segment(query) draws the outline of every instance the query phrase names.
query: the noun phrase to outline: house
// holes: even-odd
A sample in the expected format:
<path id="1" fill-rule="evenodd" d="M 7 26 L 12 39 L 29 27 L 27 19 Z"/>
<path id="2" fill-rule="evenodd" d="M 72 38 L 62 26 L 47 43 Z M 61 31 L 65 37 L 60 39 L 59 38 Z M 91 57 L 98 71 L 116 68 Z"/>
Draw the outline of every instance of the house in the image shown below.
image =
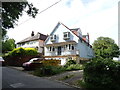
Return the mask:
<path id="1" fill-rule="evenodd" d="M 17 49 L 18 47 L 29 48 L 36 48 L 37 49 L 39 53 L 43 53 L 43 48 L 44 50 L 43 44 L 44 46 L 44 41 L 46 40 L 47 36 L 38 32 L 35 36 L 33 31 L 32 30 L 31 36 L 26 38 L 21 41 L 17 43 Z"/>
<path id="2" fill-rule="evenodd" d="M 82 35 L 82 33 L 80 29 L 81 28 L 70 29 L 62 23 L 60 22 L 58 22 L 58 23 L 51 33 L 50 34 L 45 41 L 44 50 L 44 54 L 46 59 L 60 59 L 61 61 L 61 65 L 64 65 L 68 59 L 75 59 L 77 63 L 80 63 L 81 60 L 88 60 L 94 57 L 94 53 L 92 47 L 89 43 L 90 43 L 89 38 L 89 34 L 85 35 Z"/>

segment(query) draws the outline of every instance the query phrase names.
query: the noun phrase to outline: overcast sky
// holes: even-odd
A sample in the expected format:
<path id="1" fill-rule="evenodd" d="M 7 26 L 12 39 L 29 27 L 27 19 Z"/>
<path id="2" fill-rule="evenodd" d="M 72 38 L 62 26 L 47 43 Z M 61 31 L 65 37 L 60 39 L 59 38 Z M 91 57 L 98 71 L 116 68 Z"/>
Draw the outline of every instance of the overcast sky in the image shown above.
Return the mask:
<path id="1" fill-rule="evenodd" d="M 60 2 L 42 13 L 37 15 L 35 19 L 30 19 L 30 17 L 25 14 L 19 19 L 18 26 L 15 26 L 15 28 L 8 31 L 8 35 L 10 38 L 14 38 L 16 41 L 16 42 L 20 41 L 25 38 L 31 35 L 31 32 L 34 31 L 36 35 L 37 31 L 38 32 L 49 35 L 52 31 L 56 25 L 59 21 L 61 22 L 70 28 L 81 28 L 82 33 L 83 35 L 89 33 L 90 37 L 90 44 L 92 44 L 97 38 L 101 36 L 105 37 L 109 37 L 115 40 L 115 41 L 118 45 L 118 1 L 120 0 L 61 0 Z M 39 10 L 39 12 L 43 10 L 56 2 L 60 0 L 28 0 L 28 1 L 33 3 Z"/>

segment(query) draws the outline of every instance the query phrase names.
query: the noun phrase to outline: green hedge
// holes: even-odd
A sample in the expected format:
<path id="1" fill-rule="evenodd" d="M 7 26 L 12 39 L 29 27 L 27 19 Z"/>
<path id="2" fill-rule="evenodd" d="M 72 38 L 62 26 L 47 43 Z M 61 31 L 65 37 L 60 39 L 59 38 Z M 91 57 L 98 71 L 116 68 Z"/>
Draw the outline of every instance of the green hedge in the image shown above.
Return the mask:
<path id="1" fill-rule="evenodd" d="M 83 65 L 81 64 L 71 64 L 70 66 L 66 67 L 67 72 L 68 71 L 75 70 L 82 70 L 83 69 Z"/>
<path id="2" fill-rule="evenodd" d="M 72 64 L 76 64 L 76 61 L 74 60 L 70 60 L 72 59 L 68 60 L 64 66 L 64 67 L 68 67 Z"/>
<path id="3" fill-rule="evenodd" d="M 93 88 L 91 89 L 96 88 L 105 88 L 107 90 L 111 89 L 120 90 L 120 62 L 116 62 L 110 59 L 106 59 L 102 60 L 101 59 L 98 59 L 94 60 L 86 64 L 84 70 L 84 76 L 83 74 L 84 81 L 86 85 L 87 88 Z"/>
<path id="4" fill-rule="evenodd" d="M 19 47 L 21 48 L 17 48 L 8 53 L 7 56 L 13 57 L 14 56 L 23 56 L 36 55 L 38 54 L 37 50 L 33 48 L 25 48 Z"/>
<path id="5" fill-rule="evenodd" d="M 48 65 L 44 65 L 41 67 L 36 69 L 33 73 L 34 75 L 39 76 L 49 76 L 57 74 L 62 72 L 65 71 L 65 68 L 61 66 L 56 66 Z"/>

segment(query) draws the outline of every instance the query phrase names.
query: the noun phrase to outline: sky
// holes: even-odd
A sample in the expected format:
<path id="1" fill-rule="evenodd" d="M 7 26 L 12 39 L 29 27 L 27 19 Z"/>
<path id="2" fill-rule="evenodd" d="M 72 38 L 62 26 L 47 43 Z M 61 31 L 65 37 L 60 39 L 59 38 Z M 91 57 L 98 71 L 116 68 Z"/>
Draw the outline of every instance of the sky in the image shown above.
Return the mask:
<path id="1" fill-rule="evenodd" d="M 39 9 L 39 12 L 45 9 L 56 2 L 60 1 L 60 2 L 43 12 L 37 15 L 35 19 L 30 17 L 24 13 L 23 12 L 23 16 L 19 19 L 17 23 L 18 25 L 13 29 L 8 30 L 8 34 L 9 38 L 12 38 L 16 40 L 16 42 L 18 42 L 30 36 L 32 31 L 36 32 L 35 33 L 39 32 L 43 34 L 49 35 L 55 27 L 59 21 L 60 22 L 61 22 L 71 29 L 74 28 L 80 28 L 82 32 L 83 35 L 86 35 L 88 32 L 90 36 L 90 44 L 92 44 L 97 38 L 101 36 L 105 37 L 109 37 L 116 41 L 115 42 L 117 45 L 118 43 L 118 3 L 120 0 L 27 0 L 32 3 L 33 3 L 34 6 Z"/>

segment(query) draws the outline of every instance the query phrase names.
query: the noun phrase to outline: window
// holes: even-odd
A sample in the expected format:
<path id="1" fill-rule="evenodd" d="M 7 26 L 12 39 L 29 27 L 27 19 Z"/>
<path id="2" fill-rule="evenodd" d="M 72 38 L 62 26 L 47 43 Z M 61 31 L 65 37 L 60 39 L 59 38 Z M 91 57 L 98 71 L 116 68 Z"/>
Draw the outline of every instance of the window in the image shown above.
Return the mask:
<path id="1" fill-rule="evenodd" d="M 55 48 L 53 46 L 52 51 L 55 51 Z"/>
<path id="2" fill-rule="evenodd" d="M 22 46 L 26 44 L 24 43 L 22 43 Z"/>
<path id="3" fill-rule="evenodd" d="M 48 47 L 49 51 L 55 51 L 55 47 L 49 47 L 49 49 Z"/>
<path id="4" fill-rule="evenodd" d="M 51 47 L 49 47 L 49 51 L 51 51 Z"/>
<path id="5" fill-rule="evenodd" d="M 74 50 L 74 46 L 72 44 L 72 50 Z"/>
<path id="6" fill-rule="evenodd" d="M 50 36 L 51 42 L 54 42 L 56 39 L 56 35 L 52 35 L 54 36 Z"/>
<path id="7" fill-rule="evenodd" d="M 71 45 L 69 43 L 69 51 L 71 49 Z"/>
<path id="8" fill-rule="evenodd" d="M 70 37 L 70 32 L 64 32 L 63 34 L 65 35 L 63 36 L 65 40 L 69 39 Z"/>

